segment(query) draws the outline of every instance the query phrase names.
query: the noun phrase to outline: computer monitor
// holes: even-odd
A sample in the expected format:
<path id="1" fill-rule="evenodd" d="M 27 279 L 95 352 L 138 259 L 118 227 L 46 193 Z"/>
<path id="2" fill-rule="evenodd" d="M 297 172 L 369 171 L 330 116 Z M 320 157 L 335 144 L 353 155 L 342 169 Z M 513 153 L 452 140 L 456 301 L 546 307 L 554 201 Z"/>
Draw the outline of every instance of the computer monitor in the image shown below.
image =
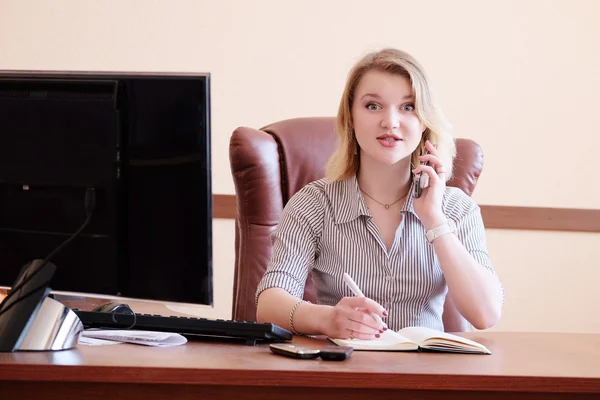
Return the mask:
<path id="1" fill-rule="evenodd" d="M 35 259 L 43 259 L 75 232 L 86 219 L 86 212 L 93 208 L 89 223 L 78 236 L 49 260 L 58 267 L 50 286 L 53 291 L 104 297 L 119 296 L 128 299 L 151 300 L 174 304 L 212 305 L 212 198 L 211 179 L 210 74 L 178 74 L 0 71 L 0 286 L 10 288 L 23 265 Z"/>

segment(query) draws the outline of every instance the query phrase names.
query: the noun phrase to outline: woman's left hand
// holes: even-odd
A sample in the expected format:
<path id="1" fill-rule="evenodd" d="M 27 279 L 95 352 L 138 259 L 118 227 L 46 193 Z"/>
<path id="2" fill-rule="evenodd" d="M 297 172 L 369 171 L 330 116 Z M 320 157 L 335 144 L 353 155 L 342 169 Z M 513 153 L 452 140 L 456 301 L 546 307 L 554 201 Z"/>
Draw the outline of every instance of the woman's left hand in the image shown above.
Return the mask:
<path id="1" fill-rule="evenodd" d="M 423 189 L 420 197 L 413 200 L 413 204 L 414 210 L 427 231 L 445 223 L 446 218 L 442 210 L 442 202 L 446 186 L 446 177 L 444 168 L 438 156 L 437 150 L 428 139 L 425 144 L 428 154 L 419 157 L 421 163 L 427 162 L 427 165 L 421 164 L 411 171 L 416 174 L 420 173 L 427 174 L 429 178 L 429 186 Z"/>

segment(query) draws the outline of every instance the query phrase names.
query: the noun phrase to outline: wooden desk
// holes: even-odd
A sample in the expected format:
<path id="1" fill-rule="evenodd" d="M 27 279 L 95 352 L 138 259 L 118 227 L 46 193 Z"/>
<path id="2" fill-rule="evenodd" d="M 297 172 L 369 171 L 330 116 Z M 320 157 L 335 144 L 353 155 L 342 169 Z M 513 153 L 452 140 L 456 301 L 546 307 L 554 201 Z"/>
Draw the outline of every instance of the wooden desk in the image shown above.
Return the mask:
<path id="1" fill-rule="evenodd" d="M 600 335 L 582 334 L 476 333 L 464 334 L 483 343 L 493 351 L 493 355 L 457 355 L 429 353 L 392 353 L 356 352 L 345 362 L 288 359 L 271 353 L 266 345 L 250 347 L 244 345 L 191 342 L 183 346 L 168 348 L 155 348 L 126 344 L 95 347 L 82 346 L 76 350 L 51 353 L 0 353 L 0 399 L 31 399 L 39 397 L 46 399 L 193 399 L 289 399 L 308 398 L 312 400 L 337 398 L 364 399 L 486 399 L 559 399 L 600 399 Z M 295 338 L 295 343 L 319 347 L 329 342 L 306 338 Z"/>

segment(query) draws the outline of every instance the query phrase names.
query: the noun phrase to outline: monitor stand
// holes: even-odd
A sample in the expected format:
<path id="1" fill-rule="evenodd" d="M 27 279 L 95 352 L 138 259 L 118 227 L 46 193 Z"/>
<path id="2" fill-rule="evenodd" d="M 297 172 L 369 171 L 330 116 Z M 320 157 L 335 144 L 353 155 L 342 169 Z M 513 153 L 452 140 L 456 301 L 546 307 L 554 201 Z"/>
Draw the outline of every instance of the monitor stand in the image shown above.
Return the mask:
<path id="1" fill-rule="evenodd" d="M 18 289 L 14 296 L 8 295 L 0 304 L 0 352 L 29 351 L 54 351 L 71 349 L 77 346 L 80 334 L 83 330 L 83 326 L 79 318 L 72 310 L 48 296 L 50 289 L 48 285 L 56 269 L 54 264 L 40 260 L 34 260 L 23 267 L 19 276 L 12 287 Z"/>
<path id="2" fill-rule="evenodd" d="M 31 325 L 25 334 L 21 342 L 14 351 L 45 351 L 66 350 L 76 348 L 81 332 L 83 331 L 83 326 L 79 318 L 73 311 L 54 299 L 47 297 L 44 300 Z"/>

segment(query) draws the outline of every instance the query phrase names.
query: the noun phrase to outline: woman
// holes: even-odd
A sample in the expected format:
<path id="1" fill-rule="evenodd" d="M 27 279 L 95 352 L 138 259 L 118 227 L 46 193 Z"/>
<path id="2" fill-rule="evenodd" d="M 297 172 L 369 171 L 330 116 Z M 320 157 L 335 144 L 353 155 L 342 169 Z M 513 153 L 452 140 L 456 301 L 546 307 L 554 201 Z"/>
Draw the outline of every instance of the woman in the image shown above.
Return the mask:
<path id="1" fill-rule="evenodd" d="M 299 334 L 321 334 L 338 338 L 376 339 L 387 328 L 398 330 L 406 326 L 421 326 L 443 330 L 442 315 L 445 296 L 450 292 L 458 310 L 475 328 L 484 329 L 495 325 L 500 317 L 504 292 L 487 253 L 484 228 L 479 208 L 472 199 L 459 189 L 445 186 L 451 175 L 455 148 L 454 141 L 440 112 L 434 103 L 423 68 L 409 55 L 393 48 L 366 55 L 350 72 L 339 108 L 337 120 L 338 147 L 328 163 L 325 178 L 309 184 L 292 197 L 285 208 L 273 237 L 273 255 L 257 290 L 257 320 L 275 323 Z M 308 272 L 312 271 L 318 297 L 318 305 L 301 301 Z M 363 291 L 365 297 L 355 297 L 342 279 L 346 271 Z M 429 181 L 427 187 L 417 196 L 416 176 Z"/>

